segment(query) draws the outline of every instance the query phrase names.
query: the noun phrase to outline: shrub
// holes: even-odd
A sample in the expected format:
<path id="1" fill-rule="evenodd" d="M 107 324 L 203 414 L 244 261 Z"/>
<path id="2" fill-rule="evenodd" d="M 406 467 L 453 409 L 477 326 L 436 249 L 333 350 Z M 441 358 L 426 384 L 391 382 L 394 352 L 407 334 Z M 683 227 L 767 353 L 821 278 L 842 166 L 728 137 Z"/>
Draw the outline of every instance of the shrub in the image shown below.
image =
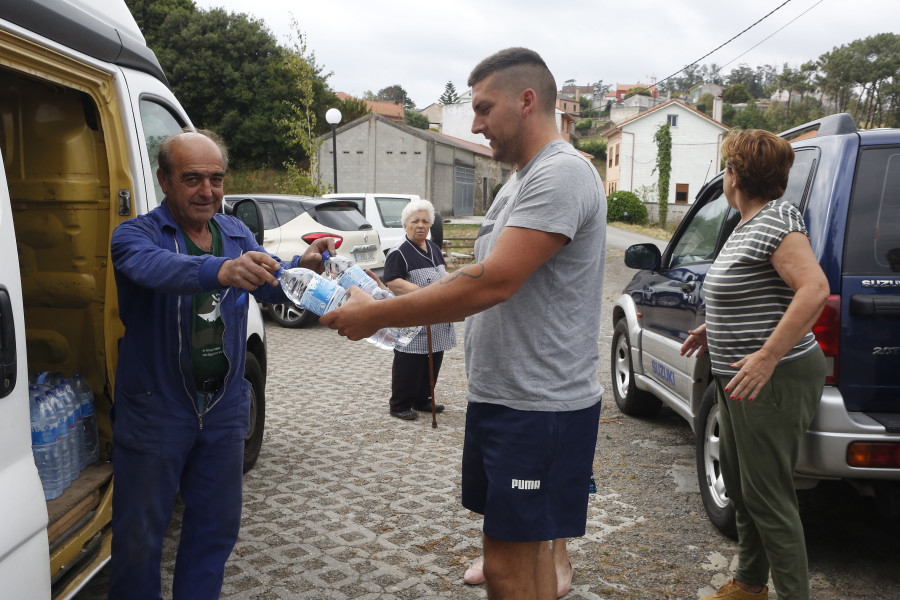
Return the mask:
<path id="1" fill-rule="evenodd" d="M 598 159 L 606 160 L 607 154 L 607 138 L 589 138 L 587 139 L 579 139 L 575 147 L 584 152 L 591 154 Z"/>
<path id="2" fill-rule="evenodd" d="M 646 208 L 636 194 L 626 191 L 615 191 L 607 197 L 608 205 L 607 222 L 623 222 L 635 224 L 645 224 L 648 217 L 648 213 Z"/>

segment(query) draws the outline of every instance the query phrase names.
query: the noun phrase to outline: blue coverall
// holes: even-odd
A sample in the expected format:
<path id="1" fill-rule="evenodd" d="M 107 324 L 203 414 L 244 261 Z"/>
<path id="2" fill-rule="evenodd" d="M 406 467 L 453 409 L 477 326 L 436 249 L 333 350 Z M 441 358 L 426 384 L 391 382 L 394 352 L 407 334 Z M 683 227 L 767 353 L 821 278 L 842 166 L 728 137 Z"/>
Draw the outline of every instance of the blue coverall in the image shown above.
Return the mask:
<path id="1" fill-rule="evenodd" d="M 218 600 L 224 577 L 224 565 L 237 540 L 241 514 L 244 439 L 249 427 L 250 385 L 244 378 L 248 301 L 237 302 L 242 290 L 224 288 L 220 305 L 224 328 L 224 350 L 229 364 L 226 378 L 202 415 L 197 406 L 197 394 L 191 366 L 192 294 L 221 288 L 216 276 L 222 263 L 247 251 L 265 252 L 242 221 L 220 213 L 214 217 L 223 237 L 223 257 L 188 255 L 184 239 L 165 202 L 149 213 L 119 224 L 112 236 L 111 253 L 118 290 L 119 313 L 126 329 L 120 344 L 112 413 L 114 482 L 109 600 L 161 599 L 161 557 L 163 538 L 171 518 L 176 493 L 180 491 L 185 506 L 172 593 L 175 600 Z M 280 303 L 287 301 L 280 286 L 263 285 L 252 293 L 263 302 Z M 281 265 L 287 269 L 299 265 L 299 256 Z"/>

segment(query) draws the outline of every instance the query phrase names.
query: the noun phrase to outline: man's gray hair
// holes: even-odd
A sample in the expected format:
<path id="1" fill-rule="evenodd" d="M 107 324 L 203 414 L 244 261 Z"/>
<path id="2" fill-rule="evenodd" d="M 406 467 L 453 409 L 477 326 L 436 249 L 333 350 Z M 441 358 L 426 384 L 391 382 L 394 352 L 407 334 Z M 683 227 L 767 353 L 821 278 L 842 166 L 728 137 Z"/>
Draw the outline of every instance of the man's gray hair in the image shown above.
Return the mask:
<path id="1" fill-rule="evenodd" d="M 429 201 L 424 199 L 410 201 L 404 208 L 401 214 L 401 222 L 404 227 L 413 214 L 420 212 L 426 212 L 429 218 L 429 222 L 433 224 L 435 211 L 433 204 Z"/>

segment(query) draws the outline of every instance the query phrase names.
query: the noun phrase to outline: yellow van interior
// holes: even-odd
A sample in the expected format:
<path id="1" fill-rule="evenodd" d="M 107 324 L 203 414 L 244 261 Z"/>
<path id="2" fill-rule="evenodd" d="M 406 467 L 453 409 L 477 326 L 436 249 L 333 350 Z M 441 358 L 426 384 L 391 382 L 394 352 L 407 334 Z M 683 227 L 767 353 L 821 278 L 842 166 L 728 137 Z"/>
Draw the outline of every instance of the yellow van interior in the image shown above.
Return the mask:
<path id="1" fill-rule="evenodd" d="M 125 167 L 110 167 L 111 163 L 125 165 L 122 125 L 112 112 L 117 102 L 112 93 L 111 75 L 60 56 L 8 34 L 0 33 L 0 50 L 4 59 L 0 72 L 0 147 L 10 195 L 22 283 L 29 374 L 42 372 L 81 373 L 95 392 L 95 412 L 100 432 L 100 461 L 86 468 L 59 498 L 48 501 L 50 556 L 54 598 L 75 587 L 83 567 L 105 562 L 109 555 L 109 529 L 112 478 L 110 409 L 111 404 L 116 342 L 124 331 L 118 317 L 114 283 L 109 262 L 110 231 L 120 219 L 117 206 L 118 189 L 132 189 Z"/>

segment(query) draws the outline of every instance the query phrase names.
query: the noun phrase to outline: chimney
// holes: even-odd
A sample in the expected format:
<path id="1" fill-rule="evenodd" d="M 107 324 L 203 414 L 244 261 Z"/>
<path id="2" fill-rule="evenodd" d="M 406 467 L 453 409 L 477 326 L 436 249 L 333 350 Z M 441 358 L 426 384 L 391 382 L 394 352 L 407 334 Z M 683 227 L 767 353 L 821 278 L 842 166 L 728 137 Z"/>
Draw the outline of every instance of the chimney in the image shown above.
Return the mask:
<path id="1" fill-rule="evenodd" d="M 721 97 L 715 97 L 713 102 L 712 117 L 715 121 L 722 122 L 722 118 L 723 102 Z"/>

